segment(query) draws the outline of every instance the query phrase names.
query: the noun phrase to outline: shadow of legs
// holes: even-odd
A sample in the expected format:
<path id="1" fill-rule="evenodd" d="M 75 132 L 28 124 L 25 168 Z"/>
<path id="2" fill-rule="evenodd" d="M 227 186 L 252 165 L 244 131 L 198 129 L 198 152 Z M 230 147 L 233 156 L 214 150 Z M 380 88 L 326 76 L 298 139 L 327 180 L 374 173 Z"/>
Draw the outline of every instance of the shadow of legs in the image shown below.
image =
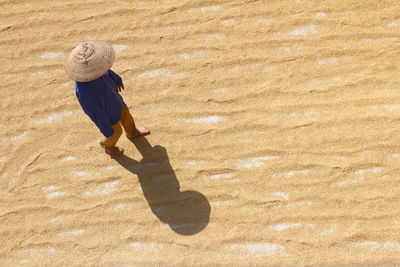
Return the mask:
<path id="1" fill-rule="evenodd" d="M 166 149 L 161 146 L 156 146 L 152 147 L 145 137 L 138 137 L 132 141 L 144 158 L 139 162 L 124 155 L 115 159 L 118 163 L 130 172 L 137 175 L 145 197 L 152 211 L 162 222 L 167 223 L 172 230 L 181 235 L 193 235 L 199 233 L 208 225 L 210 213 L 210 206 L 206 197 L 200 193 L 195 191 L 188 191 L 180 192 L 180 187 L 174 171 L 170 164 Z"/>

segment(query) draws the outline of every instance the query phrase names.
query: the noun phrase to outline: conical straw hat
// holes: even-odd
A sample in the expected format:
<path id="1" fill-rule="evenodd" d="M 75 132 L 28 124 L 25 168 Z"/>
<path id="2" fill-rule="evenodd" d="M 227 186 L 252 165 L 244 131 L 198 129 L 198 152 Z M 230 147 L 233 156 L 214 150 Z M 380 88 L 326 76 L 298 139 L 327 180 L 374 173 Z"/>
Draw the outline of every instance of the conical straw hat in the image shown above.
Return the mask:
<path id="1" fill-rule="evenodd" d="M 86 82 L 94 80 L 100 77 L 110 69 L 113 63 L 115 58 L 115 54 L 114 50 L 110 45 L 103 41 L 94 40 L 90 40 L 74 48 L 68 57 L 66 63 L 66 71 L 68 76 L 72 79 L 76 81 L 82 82 Z"/>

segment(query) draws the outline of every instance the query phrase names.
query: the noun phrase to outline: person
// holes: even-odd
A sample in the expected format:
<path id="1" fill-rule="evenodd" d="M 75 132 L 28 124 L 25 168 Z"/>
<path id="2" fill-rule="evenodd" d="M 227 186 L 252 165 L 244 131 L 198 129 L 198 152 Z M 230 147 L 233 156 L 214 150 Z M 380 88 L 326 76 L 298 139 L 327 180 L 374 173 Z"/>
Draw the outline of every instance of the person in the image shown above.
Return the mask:
<path id="1" fill-rule="evenodd" d="M 68 57 L 65 66 L 67 75 L 75 81 L 76 95 L 83 110 L 97 126 L 105 138 L 99 143 L 112 158 L 122 154 L 123 150 L 116 146 L 116 144 L 122 134 L 122 126 L 128 139 L 132 139 L 138 136 L 151 134 L 148 127 L 136 127 L 134 120 L 120 93 L 124 89 L 124 85 L 120 76 L 111 70 L 115 57 L 115 51 L 110 45 L 103 41 L 96 40 L 92 40 L 81 44 L 74 48 Z"/>

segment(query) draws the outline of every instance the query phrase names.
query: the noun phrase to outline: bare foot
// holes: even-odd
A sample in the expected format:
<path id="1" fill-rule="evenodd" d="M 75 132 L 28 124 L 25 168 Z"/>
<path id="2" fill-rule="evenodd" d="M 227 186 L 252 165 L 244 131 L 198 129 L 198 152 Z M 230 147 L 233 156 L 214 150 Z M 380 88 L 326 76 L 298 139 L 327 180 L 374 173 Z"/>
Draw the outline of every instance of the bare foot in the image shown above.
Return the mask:
<path id="1" fill-rule="evenodd" d="M 105 152 L 113 158 L 118 156 L 122 155 L 124 151 L 118 147 L 116 146 L 112 146 L 114 147 L 107 147 L 105 148 Z"/>
<path id="2" fill-rule="evenodd" d="M 135 138 L 135 137 L 149 135 L 150 133 L 150 129 L 147 127 L 140 127 L 138 128 L 137 128 L 132 137 L 128 138 L 131 140 Z"/>

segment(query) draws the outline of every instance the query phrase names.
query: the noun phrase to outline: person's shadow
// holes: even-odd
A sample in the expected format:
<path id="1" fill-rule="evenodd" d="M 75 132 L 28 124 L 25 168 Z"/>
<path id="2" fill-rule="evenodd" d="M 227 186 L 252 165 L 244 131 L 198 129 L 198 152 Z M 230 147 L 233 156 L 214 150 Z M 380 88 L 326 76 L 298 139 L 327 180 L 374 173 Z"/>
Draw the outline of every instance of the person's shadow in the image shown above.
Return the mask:
<path id="1" fill-rule="evenodd" d="M 195 191 L 188 191 L 180 192 L 180 186 L 174 171 L 171 166 L 168 157 L 166 149 L 158 145 L 152 147 L 145 137 L 139 136 L 132 141 L 144 158 L 139 162 L 125 155 L 115 158 L 118 163 L 130 172 L 137 175 L 145 197 L 153 213 L 163 222 L 169 225 L 172 230 L 181 235 L 193 235 L 199 233 L 208 225 L 211 207 L 206 197 L 200 193 Z"/>

